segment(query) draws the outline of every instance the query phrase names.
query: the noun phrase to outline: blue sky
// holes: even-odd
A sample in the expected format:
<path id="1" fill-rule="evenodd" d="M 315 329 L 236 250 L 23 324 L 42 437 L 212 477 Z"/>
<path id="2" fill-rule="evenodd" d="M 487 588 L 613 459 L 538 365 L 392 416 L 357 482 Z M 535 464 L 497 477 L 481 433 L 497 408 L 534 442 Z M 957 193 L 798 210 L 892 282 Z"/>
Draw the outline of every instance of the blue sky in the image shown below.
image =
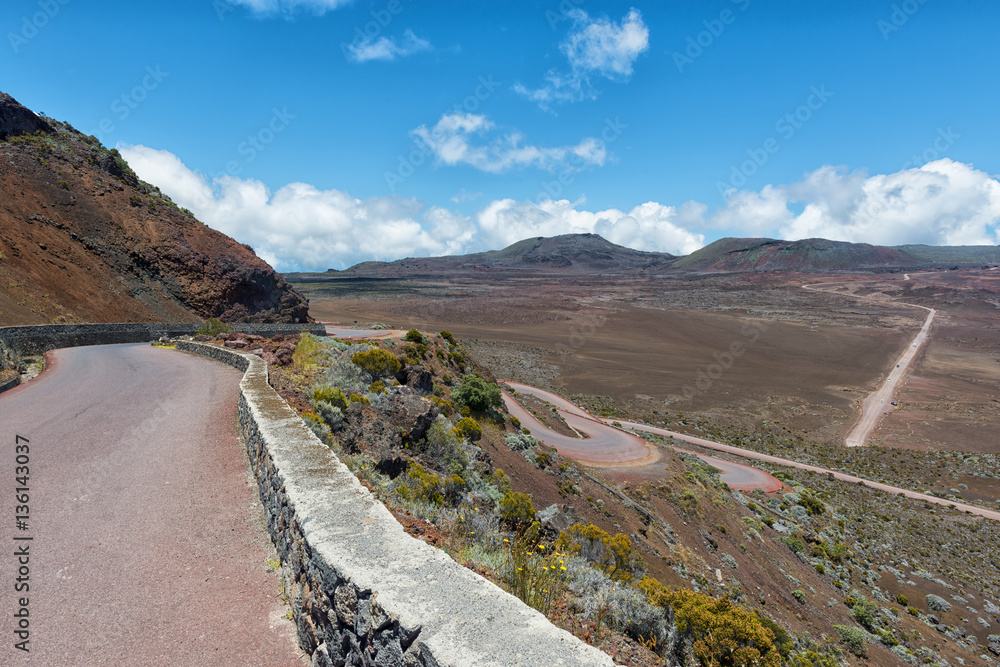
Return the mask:
<path id="1" fill-rule="evenodd" d="M 550 2 L 375 0 L 189 0 L 133 3 L 72 0 L 7 0 L 0 9 L 0 88 L 31 108 L 67 122 L 121 150 L 139 173 L 208 223 L 252 247 L 280 270 L 343 268 L 357 261 L 475 251 L 499 247 L 529 236 L 592 231 L 630 247 L 684 254 L 722 236 L 823 237 L 870 243 L 997 244 L 1000 240 L 999 127 L 1000 5 L 984 0 L 639 1 L 554 0 Z"/>

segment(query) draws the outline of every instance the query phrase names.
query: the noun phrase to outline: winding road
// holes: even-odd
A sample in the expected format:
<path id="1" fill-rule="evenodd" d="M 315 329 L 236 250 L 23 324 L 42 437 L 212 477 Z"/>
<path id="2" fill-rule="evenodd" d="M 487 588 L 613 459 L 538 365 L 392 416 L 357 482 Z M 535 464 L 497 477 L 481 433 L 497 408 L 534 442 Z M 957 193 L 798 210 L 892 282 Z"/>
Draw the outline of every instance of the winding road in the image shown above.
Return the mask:
<path id="1" fill-rule="evenodd" d="M 655 454 L 643 440 L 625 431 L 609 425 L 610 420 L 600 420 L 573 403 L 553 393 L 516 382 L 506 382 L 509 386 L 518 392 L 532 395 L 553 405 L 570 428 L 588 437 L 576 438 L 557 433 L 546 427 L 505 392 L 504 399 L 509 412 L 515 416 L 537 436 L 561 455 L 590 464 L 603 465 L 643 464 L 655 460 Z M 769 492 L 779 490 L 783 483 L 766 472 L 759 469 L 674 447 L 678 451 L 694 455 L 721 471 L 720 480 L 728 484 L 731 488 L 748 491 L 759 488 Z M 635 430 L 648 430 L 653 427 L 642 427 Z"/>
<path id="2" fill-rule="evenodd" d="M 209 359 L 145 345 L 113 345 L 54 350 L 47 355 L 49 366 L 38 378 L 0 395 L 0 514 L 5 526 L 0 557 L 0 662 L 5 665 L 248 665 L 302 667 L 293 624 L 286 619 L 276 574 L 267 570 L 272 548 L 263 527 L 263 512 L 234 426 L 240 372 Z M 16 436 L 28 439 L 26 482 L 29 512 L 15 506 Z M 14 648 L 15 615 L 24 597 L 29 616 L 30 654 Z M 28 548 L 27 563 L 16 563 L 15 549 Z M 15 594 L 15 580 L 22 575 L 29 588 Z M 26 515 L 27 530 L 16 529 L 15 515 Z"/>
<path id="3" fill-rule="evenodd" d="M 617 422 L 624 428 L 648 432 L 749 459 L 831 476 L 835 479 L 852 484 L 861 484 L 874 489 L 942 506 L 950 507 L 989 519 L 1000 521 L 1000 512 L 964 503 L 957 502 L 869 480 L 838 471 L 752 451 L 665 429 L 628 421 L 609 419 L 599 420 L 569 401 L 553 393 L 523 384 L 512 382 L 505 382 L 517 391 L 533 395 L 555 406 L 568 423 L 570 415 L 585 416 L 588 421 L 602 422 L 608 425 Z M 769 474 L 756 468 L 730 462 L 696 453 L 703 460 L 724 472 L 719 478 L 732 488 L 747 490 L 761 487 L 750 484 L 740 485 L 743 479 L 735 478 L 736 485 L 726 477 L 727 471 L 720 463 L 762 473 L 773 479 Z M 519 412 L 511 412 L 525 423 L 520 414 L 527 415 L 528 422 L 541 430 L 543 440 L 549 445 L 548 429 L 505 393 L 504 398 L 509 410 L 512 403 Z M 567 450 L 566 457 L 573 458 L 572 450 Z M 560 455 L 565 455 L 557 443 L 556 448 Z M 603 453 L 604 458 L 613 458 L 613 454 Z M 737 475 L 749 473 L 733 471 Z M 759 483 L 763 483 L 763 478 L 758 477 Z"/>
<path id="4" fill-rule="evenodd" d="M 893 396 L 896 385 L 904 376 L 910 364 L 921 347 L 926 341 L 936 313 L 936 309 L 907 303 L 895 302 L 893 304 L 923 309 L 929 311 L 923 326 L 907 348 L 899 357 L 882 385 L 862 402 L 861 415 L 845 439 L 845 445 L 849 447 L 864 446 L 883 415 L 894 410 Z M 876 300 L 869 297 L 819 289 L 817 284 L 803 285 L 803 289 L 850 297 L 867 301 Z M 904 280 L 910 280 L 909 274 L 904 274 Z"/>

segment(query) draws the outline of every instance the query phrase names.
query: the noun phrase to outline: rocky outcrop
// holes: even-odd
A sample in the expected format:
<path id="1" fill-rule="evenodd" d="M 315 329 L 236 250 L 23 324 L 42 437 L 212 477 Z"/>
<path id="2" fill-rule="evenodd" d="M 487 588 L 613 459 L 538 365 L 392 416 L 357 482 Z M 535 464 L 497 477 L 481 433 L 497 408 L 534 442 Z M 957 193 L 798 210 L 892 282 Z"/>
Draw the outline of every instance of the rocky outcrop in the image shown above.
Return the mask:
<path id="1" fill-rule="evenodd" d="M 343 428 L 337 434 L 343 445 L 350 452 L 364 451 L 373 457 L 380 469 L 397 474 L 406 468 L 405 463 L 401 464 L 401 451 L 404 444 L 416 443 L 425 438 L 428 430 L 441 412 L 431 401 L 416 394 L 410 387 L 394 387 L 383 406 L 372 406 L 357 402 L 351 404 L 346 411 Z"/>
<path id="2" fill-rule="evenodd" d="M 38 117 L 5 94 L 0 96 L 0 199 L 5 203 L 0 213 L 0 274 L 0 324 L 27 324 L 55 322 L 193 322 L 214 316 L 230 322 L 268 322 L 301 323 L 308 322 L 308 302 L 251 249 L 199 222 L 190 212 L 180 209 L 154 186 L 140 181 L 116 149 L 107 150 L 93 137 L 86 137 L 65 123 Z"/>
<path id="3" fill-rule="evenodd" d="M 32 134 L 37 132 L 54 133 L 52 126 L 42 118 L 19 103 L 7 94 L 0 92 L 0 140 L 4 140 L 9 136 L 13 136 L 25 134 Z"/>

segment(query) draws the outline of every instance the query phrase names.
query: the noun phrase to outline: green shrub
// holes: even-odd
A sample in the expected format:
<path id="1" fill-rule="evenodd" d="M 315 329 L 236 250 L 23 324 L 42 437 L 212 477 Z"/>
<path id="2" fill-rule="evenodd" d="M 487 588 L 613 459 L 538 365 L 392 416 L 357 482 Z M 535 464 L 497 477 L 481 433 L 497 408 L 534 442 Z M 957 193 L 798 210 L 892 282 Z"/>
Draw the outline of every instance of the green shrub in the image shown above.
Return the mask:
<path id="1" fill-rule="evenodd" d="M 801 590 L 795 590 L 792 594 L 795 599 L 801 604 L 805 604 L 805 593 Z"/>
<path id="2" fill-rule="evenodd" d="M 445 416 L 450 418 L 455 412 L 455 407 L 452 402 L 435 395 L 430 399 L 441 411 Z"/>
<path id="3" fill-rule="evenodd" d="M 439 477 L 435 474 L 427 472 L 418 464 L 414 463 L 410 467 L 408 471 L 408 475 L 410 482 L 410 491 L 413 498 L 421 500 L 437 505 L 443 505 L 444 501 L 443 489 Z"/>
<path id="4" fill-rule="evenodd" d="M 874 629 L 876 624 L 878 609 L 878 605 L 864 598 L 860 598 L 852 608 L 852 615 L 858 623 L 870 631 Z"/>
<path id="5" fill-rule="evenodd" d="M 376 380 L 396 373 L 400 371 L 402 367 L 400 360 L 391 352 L 377 348 L 370 348 L 370 349 L 354 353 L 351 358 L 352 362 L 356 364 Z"/>
<path id="6" fill-rule="evenodd" d="M 468 440 L 472 442 L 478 441 L 482 436 L 482 428 L 478 422 L 472 418 L 466 417 L 459 421 L 452 430 L 458 438 Z"/>
<path id="7" fill-rule="evenodd" d="M 849 626 L 838 625 L 834 625 L 833 628 L 841 642 L 855 655 L 859 657 L 867 657 L 867 647 L 865 642 L 866 638 L 865 634 L 861 629 Z"/>
<path id="8" fill-rule="evenodd" d="M 465 480 L 459 474 L 453 474 L 444 481 L 444 494 L 446 498 L 453 502 L 457 501 L 465 491 L 467 487 Z"/>
<path id="9" fill-rule="evenodd" d="M 805 547 L 802 541 L 796 538 L 782 538 L 782 541 L 786 543 L 790 550 L 797 554 L 805 552 Z"/>
<path id="10" fill-rule="evenodd" d="M 792 638 L 786 630 L 771 619 L 765 616 L 757 615 L 760 622 L 765 628 L 771 631 L 774 636 L 774 644 L 782 658 L 788 658 L 794 646 L 794 642 Z"/>
<path id="11" fill-rule="evenodd" d="M 505 494 L 511 491 L 511 484 L 509 478 L 502 469 L 498 468 L 491 474 L 491 480 L 494 486 L 503 494 Z"/>
<path id="12" fill-rule="evenodd" d="M 682 589 L 675 591 L 661 589 L 654 594 L 653 602 L 662 606 L 673 608 L 678 629 L 692 639 L 691 650 L 702 665 L 718 667 L 756 666 L 761 667 L 779 667 L 781 663 L 781 653 L 776 645 L 774 632 L 764 625 L 761 618 L 726 598 L 715 599 L 708 595 Z"/>
<path id="13" fill-rule="evenodd" d="M 452 401 L 461 406 L 466 406 L 475 411 L 483 412 L 490 408 L 499 406 L 502 402 L 502 397 L 500 387 L 494 383 L 489 383 L 481 377 L 474 375 L 467 375 L 462 378 L 461 384 L 452 391 Z"/>
<path id="14" fill-rule="evenodd" d="M 823 514 L 826 509 L 825 505 L 818 499 L 806 492 L 805 492 L 800 495 L 798 504 L 806 508 L 810 514 L 817 516 Z"/>
<path id="15" fill-rule="evenodd" d="M 369 387 L 369 391 L 376 394 L 382 394 L 385 390 L 385 384 L 381 381 L 374 381 Z"/>
<path id="16" fill-rule="evenodd" d="M 351 393 L 349 397 L 350 403 L 359 403 L 363 405 L 371 405 L 371 401 L 366 397 L 355 393 Z"/>
<path id="17" fill-rule="evenodd" d="M 348 405 L 348 400 L 339 388 L 324 387 L 315 388 L 312 393 L 312 399 L 314 403 L 325 402 L 337 407 L 343 411 L 347 409 Z"/>
<path id="18" fill-rule="evenodd" d="M 292 357 L 294 367 L 298 369 L 305 369 L 314 364 L 319 353 L 320 348 L 318 343 L 310 334 L 302 334 L 299 339 Z"/>
<path id="19" fill-rule="evenodd" d="M 205 321 L 204 325 L 196 331 L 196 335 L 205 335 L 213 337 L 217 336 L 221 333 L 227 333 L 232 332 L 232 328 L 217 318 L 213 317 Z"/>
<path id="20" fill-rule="evenodd" d="M 535 462 L 538 467 L 543 469 L 552 464 L 552 457 L 551 453 L 547 452 L 540 452 L 535 458 Z"/>
<path id="21" fill-rule="evenodd" d="M 451 345 L 457 345 L 457 342 L 452 333 L 445 330 L 438 333 L 444 339 Z"/>
<path id="22" fill-rule="evenodd" d="M 896 596 L 896 602 L 903 607 L 908 607 L 909 603 L 908 597 L 905 594 L 901 593 Z"/>
<path id="23" fill-rule="evenodd" d="M 415 343 L 426 344 L 426 340 L 424 336 L 417 329 L 411 329 L 407 331 L 404 337 L 404 340 Z"/>
<path id="24" fill-rule="evenodd" d="M 500 501 L 500 515 L 503 522 L 515 530 L 521 530 L 531 525 L 535 518 L 535 512 L 530 495 L 508 490 Z"/>
<path id="25" fill-rule="evenodd" d="M 419 343 L 403 346 L 402 351 L 407 363 L 414 365 L 420 364 L 422 360 L 426 357 L 427 350 L 426 345 Z"/>
<path id="26" fill-rule="evenodd" d="M 642 563 L 641 559 L 634 550 L 628 536 L 620 533 L 612 536 L 596 525 L 578 523 L 561 532 L 555 546 L 557 550 L 573 555 L 578 555 L 605 572 L 608 576 L 617 581 L 628 582 L 633 579 Z"/>

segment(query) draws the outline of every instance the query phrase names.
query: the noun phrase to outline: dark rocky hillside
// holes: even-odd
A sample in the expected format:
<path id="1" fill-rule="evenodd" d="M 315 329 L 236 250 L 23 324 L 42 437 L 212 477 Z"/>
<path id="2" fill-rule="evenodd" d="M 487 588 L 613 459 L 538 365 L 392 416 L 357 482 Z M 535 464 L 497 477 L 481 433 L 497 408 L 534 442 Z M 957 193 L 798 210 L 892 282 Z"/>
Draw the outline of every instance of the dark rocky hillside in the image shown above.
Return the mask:
<path id="1" fill-rule="evenodd" d="M 871 245 L 813 239 L 792 242 L 761 238 L 744 239 L 736 238 L 723 238 L 677 261 L 674 268 L 691 270 L 736 272 L 749 271 L 799 271 L 803 272 L 861 270 L 877 268 L 913 268 L 922 263 L 899 249 Z"/>
<path id="2" fill-rule="evenodd" d="M 306 322 L 309 303 L 249 248 L 210 228 L 177 206 L 154 186 L 140 181 L 115 149 L 107 150 L 95 138 L 83 135 L 65 123 L 38 116 L 6 95 L 0 95 L 0 324 L 26 324 L 54 322 L 193 321 L 215 316 L 229 321 Z"/>
<path id="3" fill-rule="evenodd" d="M 614 244 L 595 234 L 567 234 L 553 237 L 540 237 L 525 239 L 500 250 L 463 255 L 429 258 L 410 258 L 389 262 L 363 262 L 343 271 L 328 270 L 324 275 L 333 278 L 361 277 L 370 278 L 390 278 L 420 275 L 460 274 L 465 273 L 478 275 L 501 274 L 540 274 L 553 273 L 563 275 L 606 274 L 633 274 L 642 272 L 666 270 L 677 257 L 666 253 L 644 252 Z M 289 274 L 292 281 L 308 275 L 312 278 L 319 278 L 315 274 Z"/>

